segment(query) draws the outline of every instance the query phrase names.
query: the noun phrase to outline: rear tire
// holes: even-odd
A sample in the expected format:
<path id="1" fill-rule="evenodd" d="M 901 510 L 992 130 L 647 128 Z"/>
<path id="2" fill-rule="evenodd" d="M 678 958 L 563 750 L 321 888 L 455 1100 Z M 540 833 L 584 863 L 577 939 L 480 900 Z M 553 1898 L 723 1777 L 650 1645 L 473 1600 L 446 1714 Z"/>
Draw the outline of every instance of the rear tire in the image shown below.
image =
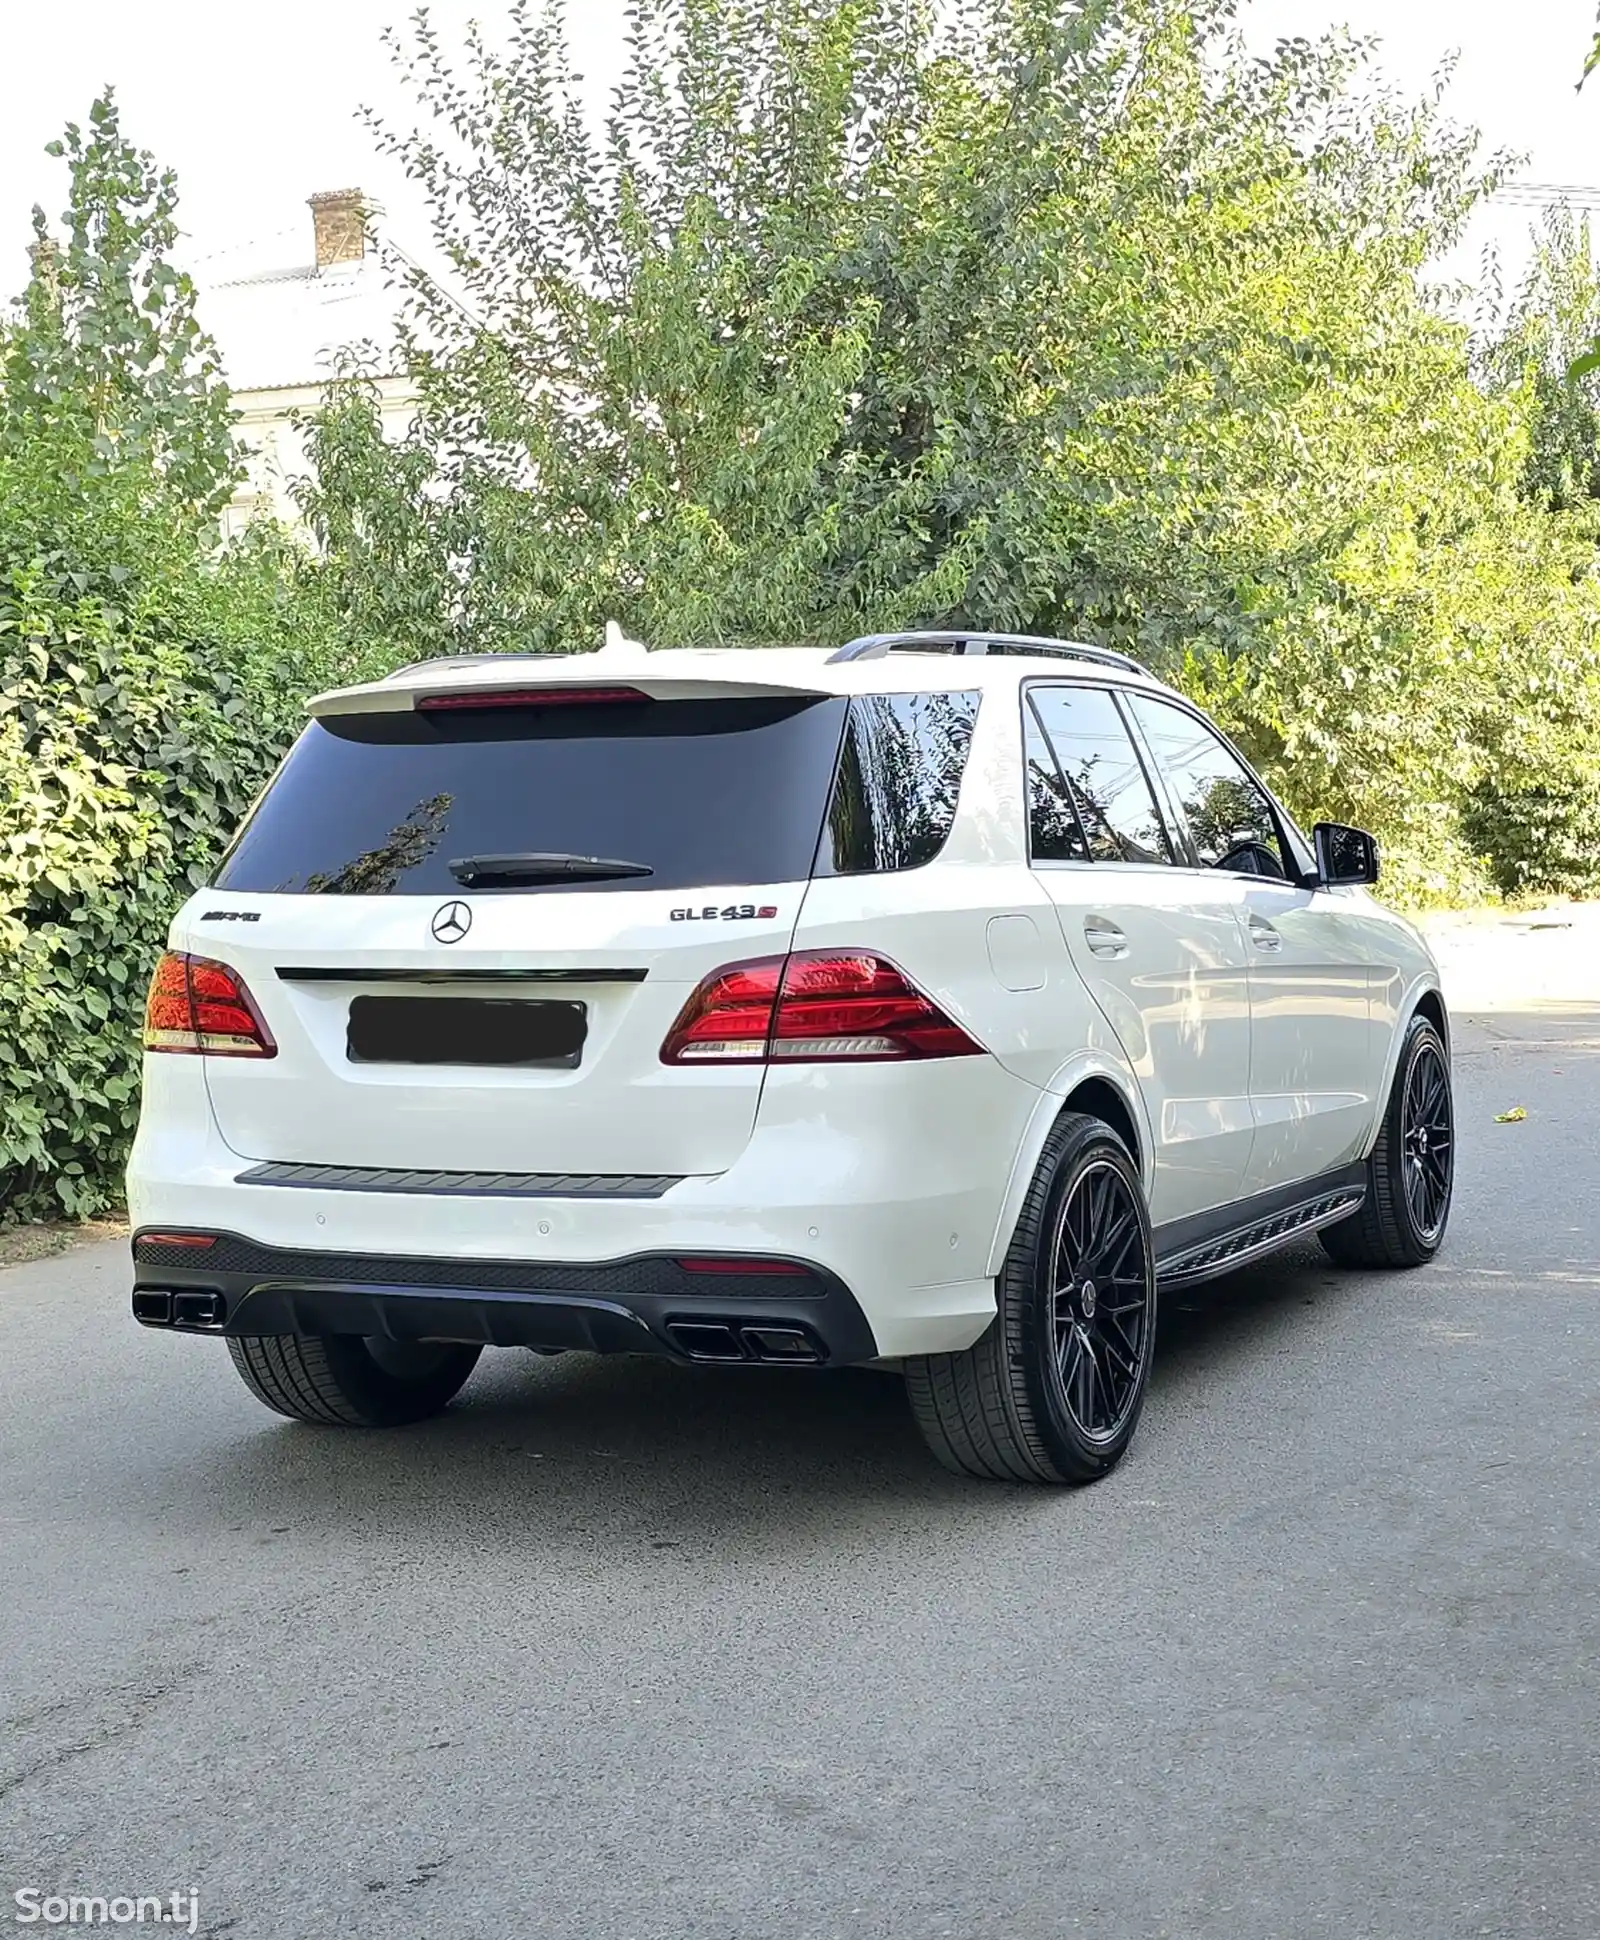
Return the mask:
<path id="1" fill-rule="evenodd" d="M 482 1351 L 478 1346 L 440 1342 L 401 1342 L 342 1335 L 318 1336 L 231 1336 L 227 1343 L 234 1366 L 257 1400 L 288 1418 L 319 1424 L 382 1429 L 417 1422 L 441 1413 L 469 1378 Z"/>
<path id="2" fill-rule="evenodd" d="M 1324 1250 L 1337 1264 L 1391 1270 L 1420 1266 L 1436 1256 L 1448 1224 L 1453 1187 L 1454 1123 L 1449 1058 L 1438 1028 L 1421 1013 L 1409 1023 L 1376 1146 L 1367 1164 L 1367 1196 L 1359 1211 L 1319 1234 Z"/>
<path id="3" fill-rule="evenodd" d="M 1130 1443 L 1141 1409 L 1154 1345 L 1156 1292 L 1150 1224 L 1137 1169 L 1121 1141 L 1097 1119 L 1069 1113 L 1054 1126 L 1028 1192 L 997 1288 L 997 1319 L 981 1339 L 964 1352 L 907 1359 L 904 1373 L 913 1414 L 931 1451 L 945 1467 L 960 1475 L 983 1479 L 1082 1484 L 1110 1473 Z"/>

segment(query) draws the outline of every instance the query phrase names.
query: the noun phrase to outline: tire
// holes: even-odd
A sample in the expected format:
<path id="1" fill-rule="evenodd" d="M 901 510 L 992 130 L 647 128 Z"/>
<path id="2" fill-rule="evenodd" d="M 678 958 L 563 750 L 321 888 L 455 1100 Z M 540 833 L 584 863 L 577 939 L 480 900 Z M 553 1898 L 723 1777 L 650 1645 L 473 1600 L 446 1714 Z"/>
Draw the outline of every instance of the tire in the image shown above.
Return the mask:
<path id="1" fill-rule="evenodd" d="M 441 1413 L 468 1379 L 482 1351 L 479 1346 L 439 1342 L 370 1341 L 354 1335 L 306 1336 L 230 1336 L 227 1344 L 235 1368 L 256 1398 L 283 1416 L 313 1424 L 365 1428 L 385 1428 L 417 1422 Z"/>
<path id="2" fill-rule="evenodd" d="M 1453 1188 L 1454 1124 L 1449 1057 L 1440 1033 L 1431 1020 L 1418 1013 L 1408 1025 L 1379 1136 L 1367 1166 L 1367 1195 L 1360 1210 L 1318 1235 L 1326 1253 L 1338 1264 L 1361 1268 L 1400 1269 L 1424 1265 L 1439 1252 L 1448 1223 Z M 1428 1125 L 1415 1122 L 1430 1098 L 1434 1101 Z"/>
<path id="3" fill-rule="evenodd" d="M 962 1476 L 1019 1482 L 1083 1484 L 1109 1474 L 1130 1444 L 1142 1405 L 1156 1333 L 1156 1290 L 1150 1222 L 1137 1169 L 1122 1142 L 1098 1119 L 1067 1113 L 1054 1126 L 1028 1191 L 997 1287 L 997 1319 L 981 1339 L 964 1352 L 907 1359 L 904 1374 L 913 1415 L 931 1451 L 945 1467 Z"/>

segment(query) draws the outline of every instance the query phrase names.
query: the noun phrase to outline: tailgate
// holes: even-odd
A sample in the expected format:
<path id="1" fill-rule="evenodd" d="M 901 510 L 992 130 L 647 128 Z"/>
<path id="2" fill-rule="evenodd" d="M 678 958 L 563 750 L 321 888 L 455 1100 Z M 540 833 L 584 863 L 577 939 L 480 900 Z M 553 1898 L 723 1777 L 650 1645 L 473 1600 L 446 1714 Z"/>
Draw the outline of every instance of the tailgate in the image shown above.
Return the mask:
<path id="1" fill-rule="evenodd" d="M 761 1065 L 666 1067 L 661 1044 L 697 982 L 726 962 L 787 951 L 812 864 L 835 768 L 846 704 L 837 698 L 795 695 L 658 701 L 637 695 L 623 703 L 475 705 L 431 715 L 408 711 L 316 719 L 301 738 L 225 860 L 215 888 L 196 897 L 173 932 L 174 947 L 222 960 L 241 972 L 278 1046 L 273 1059 L 206 1058 L 209 1091 L 223 1139 L 250 1160 L 435 1170 L 674 1175 L 724 1170 L 750 1139 L 763 1075 Z M 472 868 L 487 857 L 501 874 L 486 888 Z M 584 879 L 615 865 L 633 873 Z"/>
<path id="2" fill-rule="evenodd" d="M 254 1160 L 421 1169 L 551 1173 L 681 1175 L 721 1171 L 734 1162 L 751 1135 L 763 1072 L 760 1066 L 667 1067 L 659 1047 L 697 982 L 730 958 L 787 951 L 805 884 L 717 890 L 693 908 L 717 914 L 673 918 L 681 898 L 653 891 L 604 896 L 387 898 L 375 909 L 353 899 L 212 897 L 196 905 L 178 947 L 224 959 L 242 973 L 279 1048 L 273 1060 L 207 1058 L 208 1086 L 219 1129 L 231 1149 Z M 564 1019 L 578 1006 L 583 1036 L 575 1058 L 500 1064 L 351 1056 L 351 1005 L 373 999 L 406 1006 L 405 1025 L 420 1052 L 447 1044 L 463 1004 L 485 1005 L 489 1056 L 502 1035 L 509 1054 L 526 1050 L 501 1006 L 558 1006 Z M 433 942 L 429 929 L 439 909 L 458 905 L 470 919 L 466 935 L 448 947 Z M 453 1014 L 436 1033 L 424 1008 L 444 1002 Z M 258 918 L 246 926 L 230 916 L 248 907 Z"/>

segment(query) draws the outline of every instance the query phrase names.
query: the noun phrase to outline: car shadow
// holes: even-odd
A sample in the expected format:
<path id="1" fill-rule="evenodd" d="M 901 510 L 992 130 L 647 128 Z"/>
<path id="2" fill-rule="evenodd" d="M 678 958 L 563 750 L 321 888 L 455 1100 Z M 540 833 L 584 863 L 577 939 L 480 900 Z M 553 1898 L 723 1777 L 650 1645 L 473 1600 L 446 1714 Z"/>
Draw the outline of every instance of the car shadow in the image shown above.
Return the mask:
<path id="1" fill-rule="evenodd" d="M 1221 1372 L 1222 1364 L 1258 1350 L 1263 1334 L 1273 1334 L 1276 1345 L 1293 1344 L 1285 1338 L 1310 1328 L 1304 1311 L 1322 1300 L 1337 1300 L 1362 1278 L 1334 1265 L 1313 1239 L 1288 1248 L 1242 1270 L 1192 1288 L 1165 1290 L 1161 1298 L 1156 1359 L 1151 1378 L 1150 1405 L 1155 1406 L 1162 1391 L 1201 1383 Z"/>
<path id="2" fill-rule="evenodd" d="M 701 1370 L 642 1358 L 569 1355 L 548 1359 L 510 1350 L 488 1354 L 457 1404 L 438 1420 L 407 1429 L 369 1434 L 283 1423 L 235 1439 L 190 1506 L 204 1521 L 234 1529 L 275 1522 L 337 1534 L 355 1518 L 364 1533 L 408 1546 L 429 1531 L 429 1544 L 496 1530 L 521 1543 L 536 1529 L 543 1553 L 619 1542 L 647 1550 L 715 1546 L 750 1558 L 881 1540 L 886 1515 L 903 1530 L 993 1532 L 996 1517 L 1032 1519 L 1068 1502 L 1100 1502 L 1090 1521 L 1114 1512 L 1113 1493 L 1149 1486 L 1139 1475 L 1159 1434 L 1164 1402 L 1219 1375 L 1219 1363 L 1260 1351 L 1261 1339 L 1304 1323 L 1304 1302 L 1337 1277 L 1319 1253 L 1282 1258 L 1166 1303 L 1144 1424 L 1126 1463 L 1107 1484 L 1084 1495 L 1012 1485 L 977 1484 L 945 1473 L 922 1446 L 896 1373 L 862 1368 L 821 1375 L 784 1369 Z"/>

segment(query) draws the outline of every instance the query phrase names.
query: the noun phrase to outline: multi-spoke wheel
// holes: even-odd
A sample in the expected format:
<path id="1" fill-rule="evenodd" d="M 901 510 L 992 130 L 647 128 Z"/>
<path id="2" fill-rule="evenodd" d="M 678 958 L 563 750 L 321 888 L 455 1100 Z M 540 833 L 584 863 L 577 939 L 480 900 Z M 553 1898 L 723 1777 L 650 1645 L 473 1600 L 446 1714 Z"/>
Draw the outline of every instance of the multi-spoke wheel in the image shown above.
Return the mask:
<path id="1" fill-rule="evenodd" d="M 1151 1311 L 1147 1250 L 1136 1187 L 1112 1158 L 1094 1158 L 1084 1167 L 1061 1202 L 1050 1247 L 1056 1370 L 1067 1410 L 1084 1437 L 1099 1442 L 1115 1435 L 1140 1396 L 1145 1362 L 1144 1341 Z"/>
<path id="2" fill-rule="evenodd" d="M 1435 1023 L 1419 1014 L 1409 1024 L 1380 1133 L 1367 1167 L 1367 1197 L 1360 1211 L 1321 1234 L 1325 1250 L 1340 1264 L 1376 1267 L 1410 1267 L 1432 1260 L 1442 1242 L 1450 1214 L 1455 1148 L 1452 1090 L 1448 1053 Z"/>
<path id="3" fill-rule="evenodd" d="M 1447 1218 L 1453 1177 L 1453 1120 L 1450 1081 L 1441 1046 L 1432 1041 L 1421 1041 L 1407 1077 L 1400 1127 L 1405 1192 L 1415 1231 L 1436 1244 Z"/>
<path id="4" fill-rule="evenodd" d="M 907 1388 L 916 1418 L 932 1450 L 946 1466 L 961 1474 L 1022 1481 L 1087 1482 L 1107 1473 L 1121 1457 L 1131 1439 L 1142 1402 L 1154 1343 L 1156 1296 L 1151 1232 L 1138 1172 L 1122 1142 L 1099 1120 L 1067 1114 L 1055 1126 L 1034 1177 L 997 1288 L 997 1320 L 979 1342 L 963 1353 L 925 1357 L 906 1363 Z"/>

